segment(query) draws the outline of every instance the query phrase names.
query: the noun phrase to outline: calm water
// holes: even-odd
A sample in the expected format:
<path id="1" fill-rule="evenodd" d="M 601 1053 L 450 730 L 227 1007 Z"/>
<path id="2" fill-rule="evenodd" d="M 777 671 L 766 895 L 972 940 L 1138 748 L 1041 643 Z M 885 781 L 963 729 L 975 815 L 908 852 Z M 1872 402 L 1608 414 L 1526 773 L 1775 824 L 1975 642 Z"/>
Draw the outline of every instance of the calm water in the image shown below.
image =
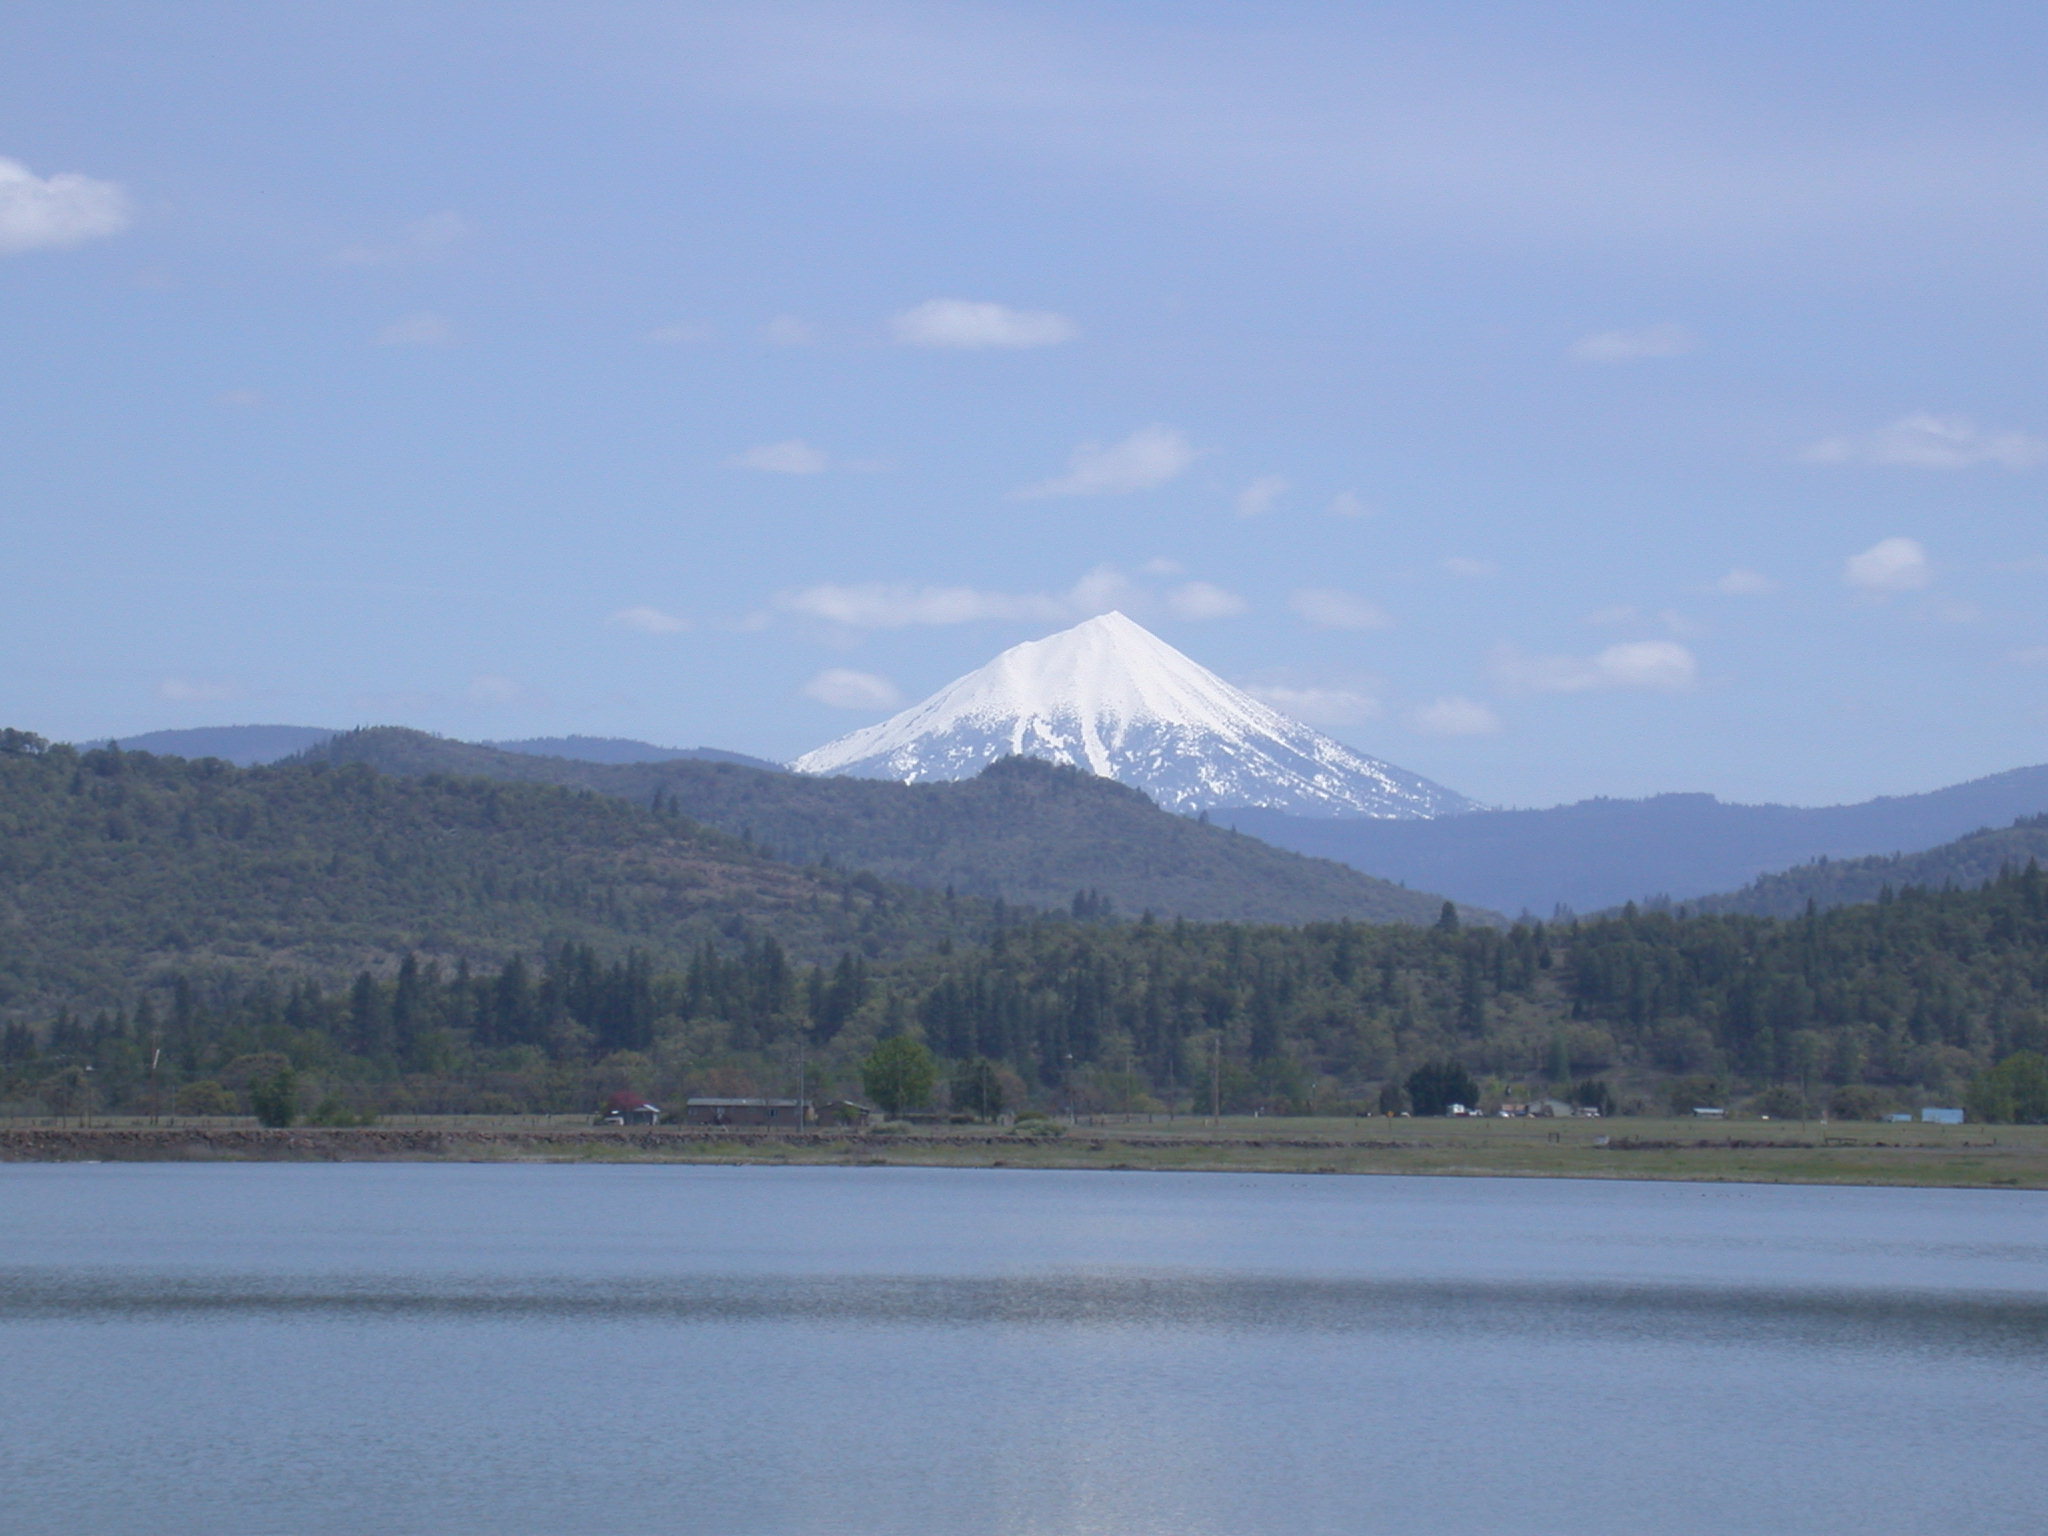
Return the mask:
<path id="1" fill-rule="evenodd" d="M 0 1165 L 0 1528 L 11 1535 L 564 1533 L 608 1529 L 741 1533 L 1426 1533 L 2043 1532 L 2048 1517 L 2048 1198 L 2032 1194 L 1519 1181 L 972 1171 L 621 1167 Z"/>

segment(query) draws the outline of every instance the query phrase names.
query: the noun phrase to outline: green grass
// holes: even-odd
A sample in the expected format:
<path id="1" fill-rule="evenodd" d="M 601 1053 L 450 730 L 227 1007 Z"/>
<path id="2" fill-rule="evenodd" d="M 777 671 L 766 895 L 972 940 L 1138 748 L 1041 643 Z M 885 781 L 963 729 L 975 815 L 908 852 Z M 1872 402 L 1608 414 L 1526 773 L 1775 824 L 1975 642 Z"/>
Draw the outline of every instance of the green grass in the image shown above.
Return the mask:
<path id="1" fill-rule="evenodd" d="M 891 1133 L 746 1133 L 592 1128 L 578 1116 L 392 1118 L 369 1130 L 260 1132 L 247 1120 L 196 1122 L 153 1128 L 136 1121 L 103 1122 L 93 1131 L 0 1126 L 0 1159 L 84 1158 L 292 1158 L 864 1165 L 1608 1178 L 1778 1183 L 2048 1189 L 2048 1127 L 1914 1125 L 1624 1119 L 1601 1121 L 1227 1118 L 1214 1127 L 1201 1120 L 1086 1122 L 1055 1138 L 1028 1138 L 994 1127 L 937 1127 Z"/>

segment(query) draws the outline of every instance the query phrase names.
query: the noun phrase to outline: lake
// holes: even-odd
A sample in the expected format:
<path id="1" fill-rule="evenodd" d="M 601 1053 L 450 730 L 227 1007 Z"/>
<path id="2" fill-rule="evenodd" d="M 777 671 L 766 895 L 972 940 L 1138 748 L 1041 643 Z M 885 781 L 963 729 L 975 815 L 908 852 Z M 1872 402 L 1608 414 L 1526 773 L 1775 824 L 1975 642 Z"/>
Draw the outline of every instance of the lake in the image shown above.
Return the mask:
<path id="1" fill-rule="evenodd" d="M 12 1536 L 557 1534 L 587 1530 L 1272 1536 L 1328 1532 L 2029 1532 L 2048 1530 L 2048 1196 L 2027 1193 L 1561 1181 L 973 1170 L 400 1164 L 0 1165 L 0 1528 Z"/>

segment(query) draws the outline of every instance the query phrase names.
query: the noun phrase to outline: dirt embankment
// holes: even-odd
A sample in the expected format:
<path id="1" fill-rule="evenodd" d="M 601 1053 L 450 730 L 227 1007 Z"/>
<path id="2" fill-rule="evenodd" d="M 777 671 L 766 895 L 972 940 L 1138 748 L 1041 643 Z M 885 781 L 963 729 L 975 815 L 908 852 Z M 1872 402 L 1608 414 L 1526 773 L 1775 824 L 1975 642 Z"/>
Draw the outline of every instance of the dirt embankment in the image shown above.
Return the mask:
<path id="1" fill-rule="evenodd" d="M 272 1129 L 194 1126 L 190 1127 L 26 1128 L 0 1130 L 0 1161 L 121 1160 L 296 1160 L 319 1161 L 396 1160 L 526 1155 L 544 1157 L 611 1151 L 656 1156 L 667 1150 L 684 1157 L 715 1143 L 758 1143 L 785 1139 L 780 1133 L 689 1129 L 553 1129 L 541 1130 L 406 1128 L 377 1127 Z M 870 1140 L 857 1133 L 807 1133 L 806 1142 Z M 893 1145 L 922 1139 L 890 1136 Z"/>
<path id="2" fill-rule="evenodd" d="M 679 1127 L 636 1129 L 598 1128 L 370 1128 L 130 1127 L 0 1129 L 0 1161 L 277 1160 L 331 1161 L 594 1158 L 675 1159 L 714 1157 L 721 1148 L 750 1155 L 882 1155 L 892 1150 L 993 1151 L 1037 1148 L 1082 1153 L 1149 1145 L 1240 1150 L 1391 1149 L 1403 1143 L 1342 1141 L 1320 1138 L 1179 1136 L 1133 1139 L 1082 1132 L 1050 1137 L 999 1131 L 922 1134 L 901 1131 L 817 1130 L 796 1134 L 781 1130 Z"/>

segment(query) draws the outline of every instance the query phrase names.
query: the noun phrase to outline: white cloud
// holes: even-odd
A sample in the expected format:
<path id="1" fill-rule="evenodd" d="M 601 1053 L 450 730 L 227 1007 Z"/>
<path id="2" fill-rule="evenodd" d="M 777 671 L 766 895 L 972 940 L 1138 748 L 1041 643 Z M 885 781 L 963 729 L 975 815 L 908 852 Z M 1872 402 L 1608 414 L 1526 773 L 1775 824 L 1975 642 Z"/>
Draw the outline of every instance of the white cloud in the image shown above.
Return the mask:
<path id="1" fill-rule="evenodd" d="M 1077 338 L 1079 329 L 1072 320 L 1055 312 L 1014 310 L 998 303 L 951 299 L 933 299 L 893 316 L 891 330 L 898 344 L 924 348 L 970 350 L 997 348 L 1020 349 L 1055 345 Z"/>
<path id="2" fill-rule="evenodd" d="M 1020 498 L 1078 496 L 1135 492 L 1155 488 L 1181 475 L 1193 462 L 1195 453 L 1184 434 L 1160 424 L 1141 429 L 1114 445 L 1085 444 L 1073 451 L 1066 474 L 1014 492 Z"/>
<path id="3" fill-rule="evenodd" d="M 1440 736 L 1467 737 L 1499 733 L 1503 726 L 1498 716 L 1487 704 L 1464 697 L 1453 696 L 1438 699 L 1411 712 L 1410 718 L 1412 726 L 1421 733 Z"/>
<path id="4" fill-rule="evenodd" d="M 1235 509 L 1240 517 L 1257 517 L 1271 512 L 1288 489 L 1290 482 L 1283 476 L 1275 474 L 1258 477 L 1244 487 L 1235 497 Z"/>
<path id="5" fill-rule="evenodd" d="M 1738 596 L 1761 595 L 1773 591 L 1777 585 L 1769 576 L 1750 568 L 1736 567 L 1717 579 L 1712 585 L 1712 590 L 1723 595 Z"/>
<path id="6" fill-rule="evenodd" d="M 1167 606 L 1176 618 L 1192 621 L 1210 620 L 1240 615 L 1248 609 L 1245 600 L 1237 595 L 1210 583 L 1195 581 L 1181 585 L 1166 596 Z"/>
<path id="7" fill-rule="evenodd" d="M 737 466 L 770 473 L 804 475 L 823 473 L 831 467 L 831 460 L 825 453 L 800 440 L 794 439 L 750 448 L 730 462 Z"/>
<path id="8" fill-rule="evenodd" d="M 683 345 L 707 340 L 710 334 L 708 328 L 694 323 L 683 322 L 654 328 L 646 332 L 643 339 L 648 343 L 662 345 Z"/>
<path id="9" fill-rule="evenodd" d="M 1491 667 L 1496 683 L 1508 693 L 1565 693 L 1612 689 L 1629 689 L 1674 692 L 1689 690 L 1697 679 L 1697 660 L 1688 648 L 1672 640 L 1649 640 L 1618 643 L 1591 657 L 1555 656 L 1525 656 L 1507 646 L 1497 649 Z"/>
<path id="10" fill-rule="evenodd" d="M 1135 606 L 1144 596 L 1123 573 L 1105 565 L 1089 571 L 1064 593 L 1003 593 L 968 587 L 877 583 L 822 584 L 777 595 L 774 602 L 777 609 L 857 629 L 884 629 L 993 621 L 1073 622 L 1115 609 Z"/>
<path id="11" fill-rule="evenodd" d="M 1371 515 L 1373 509 L 1360 497 L 1352 491 L 1343 491 L 1334 496 L 1328 504 L 1327 510 L 1331 515 L 1347 518 L 1361 518 Z"/>
<path id="12" fill-rule="evenodd" d="M 1495 562 L 1458 556 L 1452 556 L 1442 561 L 1442 568 L 1449 574 L 1466 579 L 1488 579 L 1500 574 L 1500 566 Z"/>
<path id="13" fill-rule="evenodd" d="M 798 317 L 785 314 L 773 318 L 763 327 L 762 336 L 769 344 L 779 346 L 803 346 L 815 343 L 818 338 L 816 330 L 808 323 Z"/>
<path id="14" fill-rule="evenodd" d="M 334 259 L 338 264 L 360 266 L 392 265 L 431 259 L 444 255 L 471 233 L 470 225 L 454 211 L 443 211 L 406 226 L 393 241 L 380 245 L 356 244 L 336 252 Z"/>
<path id="15" fill-rule="evenodd" d="M 377 332 L 375 340 L 379 346 L 436 346 L 449 344 L 454 338 L 454 326 L 444 317 L 434 312 L 418 312 L 388 324 Z"/>
<path id="16" fill-rule="evenodd" d="M 836 709 L 872 711 L 894 708 L 901 703 L 901 695 L 894 684 L 882 676 L 848 669 L 828 669 L 809 680 L 801 690 L 803 696 Z"/>
<path id="17" fill-rule="evenodd" d="M 649 635 L 671 634 L 684 631 L 690 627 L 687 620 L 650 606 L 632 606 L 613 613 L 607 621 L 611 626 Z"/>
<path id="18" fill-rule="evenodd" d="M 1283 713 L 1313 725 L 1340 726 L 1359 724 L 1376 718 L 1383 712 L 1379 699 L 1360 690 L 1334 687 L 1270 685 L 1264 686 L 1247 685 L 1245 691 Z"/>
<path id="19" fill-rule="evenodd" d="M 1135 582 L 1116 567 L 1102 566 L 1089 571 L 1063 592 L 1001 592 L 960 585 L 918 585 L 903 583 L 827 583 L 781 592 L 772 600 L 775 610 L 857 630 L 876 630 L 982 622 L 1072 623 L 1116 609 L 1136 613 L 1162 609 L 1180 621 L 1201 621 L 1232 617 L 1249 610 L 1244 598 L 1210 582 L 1187 581 L 1164 591 Z"/>
<path id="20" fill-rule="evenodd" d="M 1894 537 L 1884 539 L 1867 549 L 1845 559 L 1842 578 L 1847 584 L 1872 594 L 1887 594 L 1921 589 L 1931 584 L 1932 572 L 1925 548 L 1912 538 Z"/>
<path id="21" fill-rule="evenodd" d="M 128 196 L 119 184 L 66 172 L 38 178 L 24 163 L 0 157 L 0 254 L 69 247 L 124 231 L 131 220 Z"/>
<path id="22" fill-rule="evenodd" d="M 525 696 L 526 690 L 515 680 L 499 674 L 480 674 L 471 679 L 466 690 L 468 698 L 474 702 L 487 705 L 498 705 L 516 702 Z"/>
<path id="23" fill-rule="evenodd" d="M 1289 607 L 1296 616 L 1317 629 L 1372 630 L 1392 627 L 1394 621 L 1382 608 L 1366 599 L 1340 589 L 1299 589 L 1290 596 Z"/>
<path id="24" fill-rule="evenodd" d="M 2048 439 L 2015 430 L 1987 431 L 1979 428 L 1967 417 L 1916 413 L 1862 437 L 1839 436 L 1813 443 L 1800 456 L 1808 462 L 1835 464 L 1854 463 L 1934 469 L 1962 469 L 1993 463 L 2012 471 L 2028 468 L 2048 460 Z"/>
<path id="25" fill-rule="evenodd" d="M 1175 576 L 1185 574 L 1186 567 L 1178 561 L 1165 557 L 1154 557 L 1143 564 L 1140 568 L 1142 574 L 1157 576 Z"/>
<path id="26" fill-rule="evenodd" d="M 1007 594 L 957 586 L 913 586 L 901 584 L 866 583 L 862 584 L 823 584 L 779 595 L 774 602 L 782 610 L 858 629 L 885 629 L 996 620 L 1061 620 L 1069 615 L 1062 599 L 1046 594 Z"/>
<path id="27" fill-rule="evenodd" d="M 157 696 L 168 701 L 186 703 L 201 703 L 222 702 L 240 698 L 244 690 L 235 682 L 201 680 L 182 677 L 167 677 L 157 684 Z"/>
<path id="28" fill-rule="evenodd" d="M 1580 339 L 1571 347 L 1571 355 L 1582 361 L 1598 363 L 1617 363 L 1682 355 L 1692 350 L 1696 338 L 1683 326 L 1666 323 L 1633 330 L 1615 330 L 1591 334 Z"/>

